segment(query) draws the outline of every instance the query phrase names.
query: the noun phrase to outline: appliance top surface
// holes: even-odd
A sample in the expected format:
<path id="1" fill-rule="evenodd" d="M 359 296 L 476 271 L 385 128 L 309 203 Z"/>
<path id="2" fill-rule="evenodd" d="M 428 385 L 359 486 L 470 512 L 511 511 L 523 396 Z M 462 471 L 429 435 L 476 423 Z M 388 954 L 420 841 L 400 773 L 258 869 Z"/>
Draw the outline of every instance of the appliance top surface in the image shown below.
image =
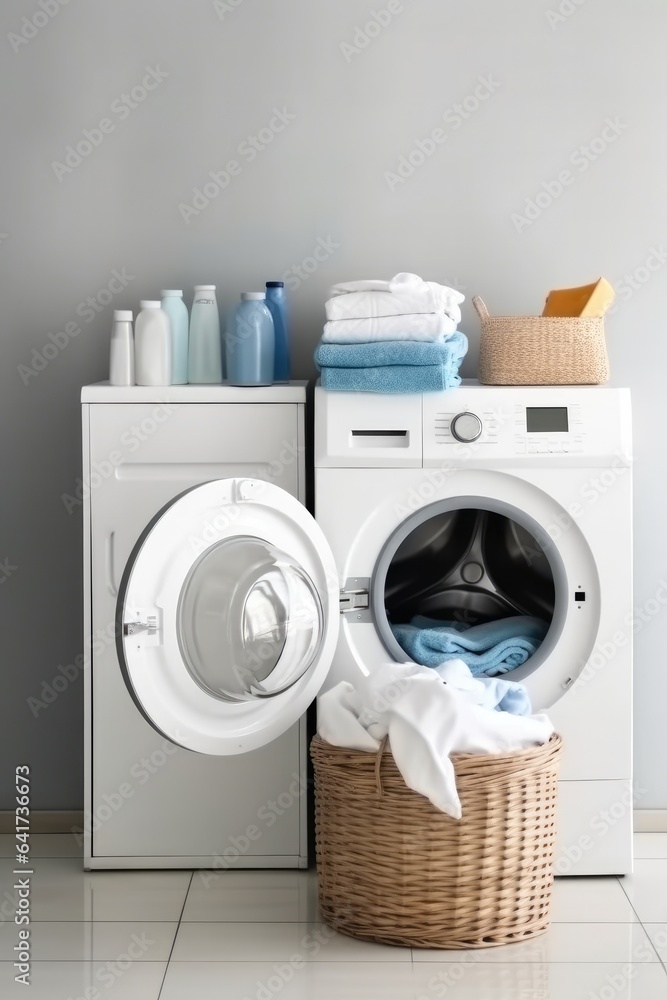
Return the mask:
<path id="1" fill-rule="evenodd" d="M 599 386 L 487 386 L 465 379 L 460 386 L 440 392 L 400 395 L 327 391 L 318 386 L 315 391 L 315 465 L 349 467 L 415 467 L 438 464 L 496 467 L 513 460 L 531 464 L 546 462 L 549 467 L 589 464 L 606 466 L 612 461 L 629 461 L 632 452 L 630 389 Z"/>
<path id="2" fill-rule="evenodd" d="M 227 384 L 196 384 L 161 386 L 114 386 L 107 381 L 103 381 L 82 387 L 81 402 L 126 403 L 164 402 L 183 403 L 305 403 L 307 381 L 298 381 L 261 387 L 240 387 Z"/>

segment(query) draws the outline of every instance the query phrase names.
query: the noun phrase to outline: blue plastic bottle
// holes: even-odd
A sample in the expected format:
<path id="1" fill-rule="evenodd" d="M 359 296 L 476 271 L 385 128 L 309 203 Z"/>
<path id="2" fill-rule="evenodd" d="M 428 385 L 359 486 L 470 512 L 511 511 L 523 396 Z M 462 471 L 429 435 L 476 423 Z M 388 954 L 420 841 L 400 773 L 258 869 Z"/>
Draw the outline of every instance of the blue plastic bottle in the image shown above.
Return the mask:
<path id="1" fill-rule="evenodd" d="M 220 324 L 214 285 L 197 285 L 195 291 L 190 321 L 188 372 L 188 381 L 195 384 L 208 383 L 220 383 L 222 379 L 222 364 Z"/>
<path id="2" fill-rule="evenodd" d="M 266 281 L 266 304 L 273 318 L 275 334 L 274 379 L 277 382 L 287 382 L 290 378 L 290 354 L 284 282 L 280 281 Z"/>
<path id="3" fill-rule="evenodd" d="M 272 385 L 274 369 L 275 337 L 273 320 L 265 301 L 265 292 L 243 292 L 241 296 L 241 301 L 232 315 L 226 334 L 226 357 L 228 381 L 233 385 L 244 386 Z"/>
<path id="4" fill-rule="evenodd" d="M 167 313 L 171 322 L 172 342 L 172 384 L 186 384 L 188 380 L 188 326 L 189 322 L 188 311 L 183 300 L 183 290 L 161 290 L 161 309 Z"/>

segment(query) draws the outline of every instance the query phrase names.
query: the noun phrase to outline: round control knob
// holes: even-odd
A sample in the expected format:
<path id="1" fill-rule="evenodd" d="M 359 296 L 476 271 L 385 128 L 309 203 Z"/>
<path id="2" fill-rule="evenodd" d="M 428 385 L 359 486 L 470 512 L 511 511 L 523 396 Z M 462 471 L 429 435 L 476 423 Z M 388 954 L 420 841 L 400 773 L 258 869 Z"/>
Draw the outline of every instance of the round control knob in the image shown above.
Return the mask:
<path id="1" fill-rule="evenodd" d="M 451 420 L 451 431 L 453 436 L 459 441 L 465 443 L 471 443 L 477 440 L 481 436 L 483 427 L 481 419 L 475 414 L 467 411 L 458 414 Z"/>

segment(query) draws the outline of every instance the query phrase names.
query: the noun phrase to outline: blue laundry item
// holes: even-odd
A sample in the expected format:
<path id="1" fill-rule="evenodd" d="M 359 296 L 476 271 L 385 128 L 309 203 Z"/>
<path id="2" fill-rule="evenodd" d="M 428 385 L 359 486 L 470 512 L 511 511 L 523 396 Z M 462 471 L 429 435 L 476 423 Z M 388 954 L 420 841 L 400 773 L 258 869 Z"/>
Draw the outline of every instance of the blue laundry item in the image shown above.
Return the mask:
<path id="1" fill-rule="evenodd" d="M 528 716 L 532 714 L 532 706 L 529 694 L 525 686 L 517 682 L 506 681 L 498 678 L 487 678 L 483 678 L 492 685 L 493 697 L 497 699 L 496 710 L 508 712 L 515 715 Z"/>
<path id="2" fill-rule="evenodd" d="M 450 659 L 462 659 L 469 667 L 473 676 L 493 676 L 505 673 L 521 665 L 539 648 L 548 628 L 547 623 L 540 619 L 530 616 L 515 616 L 474 626 L 454 621 L 444 621 L 416 615 L 409 624 L 398 624 L 390 626 L 398 642 L 411 658 L 422 665 L 434 667 Z"/>
<path id="3" fill-rule="evenodd" d="M 420 393 L 445 390 L 460 384 L 461 380 L 458 374 L 453 374 L 444 364 L 431 365 L 392 365 L 364 368 L 323 367 L 321 371 L 321 386 L 327 390 L 387 393 Z"/>
<path id="4" fill-rule="evenodd" d="M 354 368 L 372 368 L 390 365 L 427 365 L 442 364 L 450 368 L 458 368 L 467 351 L 468 344 L 466 336 L 461 331 L 456 332 L 433 342 L 403 341 L 398 340 L 369 343 L 342 344 L 328 343 L 320 343 L 315 351 L 314 359 L 318 368 L 331 367 Z"/>
<path id="5" fill-rule="evenodd" d="M 469 666 L 460 658 L 448 660 L 432 669 L 441 677 L 443 681 L 457 690 L 469 701 L 489 710 L 502 711 L 515 715 L 528 716 L 532 714 L 532 707 L 530 697 L 524 685 L 498 677 L 473 677 Z"/>

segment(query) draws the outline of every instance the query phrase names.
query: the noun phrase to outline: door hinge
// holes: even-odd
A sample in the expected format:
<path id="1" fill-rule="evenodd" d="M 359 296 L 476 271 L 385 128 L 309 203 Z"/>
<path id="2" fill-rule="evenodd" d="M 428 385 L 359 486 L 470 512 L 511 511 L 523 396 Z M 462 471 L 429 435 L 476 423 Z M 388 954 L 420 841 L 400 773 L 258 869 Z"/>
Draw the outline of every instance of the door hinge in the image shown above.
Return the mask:
<path id="1" fill-rule="evenodd" d="M 146 646 L 160 645 L 162 640 L 161 631 L 161 616 L 159 610 L 152 610 L 134 609 L 130 614 L 131 620 L 123 623 L 123 637 L 135 637 L 140 640 L 140 644 Z"/>
<path id="2" fill-rule="evenodd" d="M 340 592 L 340 597 L 339 601 L 341 614 L 345 614 L 352 621 L 360 621 L 369 622 L 373 620 L 370 608 L 370 578 L 348 578 Z"/>

